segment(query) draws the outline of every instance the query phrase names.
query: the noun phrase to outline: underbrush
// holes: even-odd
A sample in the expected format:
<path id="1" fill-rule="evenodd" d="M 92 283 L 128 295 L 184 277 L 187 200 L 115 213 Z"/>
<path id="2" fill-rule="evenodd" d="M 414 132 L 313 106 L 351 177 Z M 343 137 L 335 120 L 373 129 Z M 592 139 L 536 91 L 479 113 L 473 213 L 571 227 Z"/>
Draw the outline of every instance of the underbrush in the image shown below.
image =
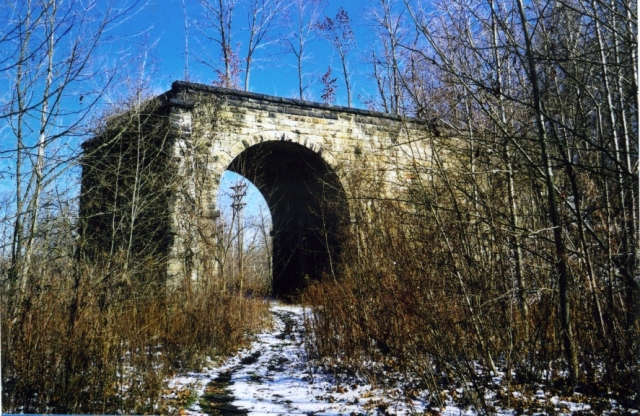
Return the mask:
<path id="1" fill-rule="evenodd" d="M 200 285 L 166 284 L 150 278 L 150 273 L 134 273 L 112 267 L 87 265 L 77 266 L 67 261 L 60 260 L 34 266 L 33 285 L 27 285 L 25 292 L 5 291 L 2 295 L 2 359 L 3 403 L 5 411 L 31 413 L 148 413 L 157 411 L 157 401 L 163 391 L 165 380 L 174 372 L 200 368 L 207 358 L 226 355 L 246 345 L 248 335 L 264 327 L 268 318 L 268 303 L 259 299 L 250 299 L 234 294 L 224 294 L 212 283 L 215 276 L 205 276 Z"/>
<path id="2" fill-rule="evenodd" d="M 510 264 L 509 247 L 494 236 L 475 235 L 471 223 L 463 224 L 450 217 L 430 218 L 394 201 L 379 201 L 371 210 L 370 220 L 357 225 L 347 238 L 339 277 L 312 284 L 304 298 L 311 311 L 306 320 L 308 354 L 339 373 L 364 375 L 372 382 L 386 383 L 390 374 L 405 374 L 406 389 L 429 390 L 429 402 L 439 407 L 452 398 L 460 405 L 492 412 L 496 407 L 520 407 L 512 392 L 535 393 L 541 389 L 562 396 L 571 396 L 575 392 L 598 402 L 601 410 L 613 401 L 629 408 L 635 399 L 633 356 L 616 348 L 615 339 L 625 339 L 626 333 L 616 332 L 605 338 L 598 332 L 589 296 L 577 282 L 570 293 L 576 344 L 579 350 L 580 377 L 575 386 L 571 385 L 562 348 L 561 329 L 557 319 L 557 290 L 551 272 L 535 257 L 527 267 L 531 272 L 526 275 L 530 288 L 523 297 L 519 295 Z M 609 316 L 612 321 L 624 318 L 621 311 L 619 316 Z M 464 249 L 470 247 L 478 251 L 464 253 Z M 615 314 L 615 304 L 608 309 Z M 391 382 L 403 383 L 395 377 Z"/>
<path id="3" fill-rule="evenodd" d="M 543 341 L 507 345 L 510 329 L 494 327 L 486 336 L 490 341 L 494 370 L 482 352 L 481 344 L 465 320 L 465 313 L 454 305 L 452 299 L 417 299 L 410 289 L 391 284 L 384 276 L 370 274 L 380 279 L 379 285 L 365 284 L 348 275 L 338 282 L 330 281 L 315 284 L 305 295 L 305 302 L 311 306 L 305 319 L 307 352 L 314 364 L 335 376 L 338 384 L 369 383 L 377 387 L 401 389 L 409 398 L 419 394 L 428 402 L 427 409 L 442 409 L 449 404 L 477 410 L 482 414 L 491 414 L 499 409 L 555 413 L 559 405 L 553 401 L 561 401 L 560 408 L 575 400 L 590 407 L 597 414 L 633 408 L 632 371 L 618 373 L 622 379 L 611 381 L 611 370 L 602 365 L 593 373 L 582 372 L 582 384 L 576 387 L 575 394 L 570 387 L 562 358 L 542 362 L 542 356 L 552 357 L 553 345 L 542 346 Z M 583 363 L 580 368 L 589 367 Z"/>

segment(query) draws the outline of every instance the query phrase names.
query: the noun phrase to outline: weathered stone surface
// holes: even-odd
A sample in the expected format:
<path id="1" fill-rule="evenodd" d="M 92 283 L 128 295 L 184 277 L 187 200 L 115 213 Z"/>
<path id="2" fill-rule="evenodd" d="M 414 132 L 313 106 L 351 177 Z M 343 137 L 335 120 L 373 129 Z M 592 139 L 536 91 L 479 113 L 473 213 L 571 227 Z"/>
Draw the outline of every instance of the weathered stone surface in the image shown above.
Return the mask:
<path id="1" fill-rule="evenodd" d="M 168 131 L 167 150 L 155 161 L 170 167 L 171 179 L 167 181 L 170 197 L 163 199 L 165 206 L 152 208 L 168 212 L 168 224 L 163 228 L 168 235 L 167 270 L 169 276 L 191 276 L 196 279 L 211 261 L 207 252 L 206 229 L 213 237 L 217 215 L 216 198 L 220 175 L 227 169 L 238 172 L 253 182 L 265 197 L 272 213 L 274 258 L 273 265 L 274 291 L 283 295 L 304 286 L 307 278 L 317 278 L 332 273 L 340 255 L 340 234 L 349 223 L 349 207 L 352 201 L 349 177 L 360 174 L 362 169 L 374 169 L 392 184 L 411 158 L 409 139 L 414 143 L 428 137 L 426 126 L 415 120 L 407 120 L 393 115 L 219 88 L 176 81 L 170 90 L 156 99 L 154 123 L 166 124 Z M 84 146 L 89 160 L 100 160 L 101 144 L 114 140 L 114 129 L 96 138 Z M 83 216 L 92 217 L 110 214 L 92 211 L 87 195 L 97 195 L 83 190 Z M 107 233 L 101 228 L 88 226 L 87 233 Z M 96 187 L 91 179 L 83 177 L 83 183 Z M 83 175 L 91 175 L 92 169 L 85 167 Z M 157 138 L 145 137 L 148 142 L 157 142 Z M 122 129 L 132 129 L 136 126 L 126 125 Z M 397 192 L 391 184 L 389 193 Z M 429 155 L 425 144 L 423 154 Z M 109 155 L 118 151 L 114 146 Z"/>

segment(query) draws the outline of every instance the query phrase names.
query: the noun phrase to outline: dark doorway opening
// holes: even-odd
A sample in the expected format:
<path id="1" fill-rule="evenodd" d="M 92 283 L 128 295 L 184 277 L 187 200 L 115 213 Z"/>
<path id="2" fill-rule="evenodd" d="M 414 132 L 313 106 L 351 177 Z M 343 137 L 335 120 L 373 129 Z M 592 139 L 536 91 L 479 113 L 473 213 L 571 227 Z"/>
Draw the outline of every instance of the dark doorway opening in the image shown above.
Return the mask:
<path id="1" fill-rule="evenodd" d="M 271 141 L 257 144 L 248 148 L 234 159 L 227 169 L 245 177 L 253 183 L 262 194 L 268 204 L 272 219 L 272 238 L 273 252 L 272 289 L 274 296 L 289 297 L 304 289 L 310 281 L 326 277 L 335 278 L 340 258 L 342 238 L 349 217 L 346 195 L 337 175 L 319 154 L 299 144 L 285 141 Z"/>

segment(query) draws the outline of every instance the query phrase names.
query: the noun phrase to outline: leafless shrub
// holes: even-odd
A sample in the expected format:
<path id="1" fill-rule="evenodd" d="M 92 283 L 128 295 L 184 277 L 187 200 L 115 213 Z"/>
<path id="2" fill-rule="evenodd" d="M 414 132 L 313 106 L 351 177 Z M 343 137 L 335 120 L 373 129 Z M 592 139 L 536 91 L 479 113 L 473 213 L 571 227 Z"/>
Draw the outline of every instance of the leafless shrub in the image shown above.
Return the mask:
<path id="1" fill-rule="evenodd" d="M 228 354 L 247 342 L 246 334 L 263 327 L 267 303 L 207 290 L 187 291 L 180 287 L 160 291 L 148 284 L 151 279 L 134 279 L 129 285 L 116 278 L 124 272 L 120 266 L 107 269 L 103 265 L 77 264 L 65 258 L 55 262 L 37 262 L 38 284 L 31 287 L 21 304 L 8 311 L 12 293 L 4 292 L 2 306 L 3 398 L 5 408 L 30 413 L 42 412 L 73 413 L 158 412 L 160 395 L 167 377 L 177 371 L 200 368 L 208 357 L 216 357 Z"/>

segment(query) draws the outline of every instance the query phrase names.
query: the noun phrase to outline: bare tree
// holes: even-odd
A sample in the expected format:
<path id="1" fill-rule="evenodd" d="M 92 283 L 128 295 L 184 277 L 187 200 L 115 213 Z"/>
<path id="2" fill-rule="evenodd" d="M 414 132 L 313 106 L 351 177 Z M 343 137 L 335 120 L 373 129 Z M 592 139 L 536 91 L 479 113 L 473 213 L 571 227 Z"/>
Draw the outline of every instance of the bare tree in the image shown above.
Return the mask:
<path id="1" fill-rule="evenodd" d="M 215 83 L 226 88 L 235 88 L 238 86 L 239 66 L 240 64 L 238 54 L 232 42 L 233 30 L 233 18 L 237 0 L 200 0 L 200 3 L 205 13 L 202 19 L 198 21 L 200 32 L 205 37 L 219 46 L 220 60 L 224 68 L 220 69 L 217 64 L 201 59 L 199 61 L 215 70 L 218 79 Z"/>
<path id="2" fill-rule="evenodd" d="M 638 201 L 638 173 L 634 163 L 638 148 L 637 131 L 637 26 L 635 1 L 482 1 L 453 0 L 438 4 L 405 0 L 404 9 L 383 0 L 374 17 L 379 33 L 372 54 L 373 78 L 379 90 L 373 107 L 401 113 L 414 112 L 423 119 L 431 137 L 414 137 L 400 149 L 411 162 L 402 168 L 411 173 L 392 185 L 409 190 L 403 203 L 375 198 L 366 201 L 388 217 L 390 226 L 377 224 L 375 218 L 355 225 L 367 238 L 358 238 L 353 264 L 343 265 L 345 280 L 334 287 L 327 283 L 317 294 L 326 307 L 341 299 L 364 299 L 356 309 L 364 311 L 350 323 L 342 322 L 350 312 L 336 312 L 337 321 L 327 320 L 327 328 L 345 328 L 343 353 L 358 345 L 357 335 L 376 340 L 378 352 L 402 355 L 414 334 L 421 338 L 434 361 L 441 352 L 458 349 L 459 337 L 443 350 L 432 344 L 435 324 L 419 335 L 414 330 L 405 342 L 393 343 L 404 332 L 380 322 L 421 322 L 438 313 L 460 326 L 468 343 L 461 355 L 479 357 L 489 370 L 497 369 L 493 357 L 504 357 L 508 366 L 529 380 L 543 380 L 540 368 L 551 365 L 563 372 L 567 389 L 603 380 L 638 378 L 638 306 L 637 263 L 637 235 Z M 427 288 L 414 295 L 402 289 L 411 281 L 411 287 L 431 288 L 439 285 L 428 277 L 433 267 L 454 280 L 457 291 L 453 296 L 451 281 L 441 283 L 447 292 L 447 312 L 437 310 L 436 291 Z M 464 368 L 464 360 L 440 365 L 449 366 L 460 378 L 475 377 Z M 379 314 L 397 310 L 385 319 L 368 319 L 367 307 Z M 408 366 L 422 362 L 418 351 L 409 353 Z M 598 361 L 611 363 L 603 373 L 596 369 Z M 475 400 L 483 407 L 481 389 L 476 389 Z M 360 255 L 375 266 L 360 265 Z M 396 24 L 405 16 L 414 24 Z M 497 333 L 490 322 L 501 322 Z"/>
<path id="3" fill-rule="evenodd" d="M 340 58 L 347 96 L 347 106 L 352 107 L 352 94 L 350 80 L 350 72 L 348 68 L 348 54 L 355 46 L 355 39 L 354 34 L 351 28 L 351 20 L 347 12 L 341 6 L 333 19 L 327 17 L 319 23 L 319 28 L 323 37 L 329 41 L 334 49 L 338 54 Z"/>
<path id="4" fill-rule="evenodd" d="M 295 58 L 298 89 L 298 99 L 306 99 L 305 93 L 312 82 L 307 80 L 307 74 L 305 70 L 306 63 L 311 57 L 307 46 L 317 38 L 317 25 L 320 19 L 324 6 L 324 0 L 294 0 L 288 11 L 286 19 L 286 30 L 288 31 L 282 40 L 288 52 L 292 54 Z"/>
<path id="5" fill-rule="evenodd" d="M 371 15 L 370 19 L 376 34 L 376 44 L 372 46 L 370 59 L 373 69 L 373 77 L 377 85 L 379 102 L 382 109 L 386 112 L 397 114 L 405 113 L 403 107 L 405 101 L 403 97 L 402 74 L 405 65 L 404 61 L 402 44 L 406 44 L 407 33 L 402 14 L 397 11 L 398 3 L 394 0 L 379 0 Z"/>
<path id="6" fill-rule="evenodd" d="M 74 140 L 87 133 L 94 110 L 102 95 L 114 79 L 115 69 L 98 58 L 100 49 L 107 40 L 107 29 L 117 23 L 131 9 L 130 5 L 116 7 L 114 3 L 81 5 L 78 1 L 64 2 L 57 0 L 36 0 L 25 2 L 6 2 L 1 6 L 0 14 L 7 18 L 8 24 L 0 59 L 0 73 L 5 79 L 10 93 L 2 104 L 1 118 L 10 126 L 1 133 L 11 139 L 3 140 L 2 154 L 7 156 L 13 167 L 12 175 L 15 181 L 15 207 L 13 221 L 11 283 L 24 290 L 28 282 L 36 238 L 41 222 L 42 201 L 47 191 L 71 166 L 77 146 Z"/>
<path id="7" fill-rule="evenodd" d="M 200 4 L 204 13 L 196 22 L 197 28 L 204 38 L 216 45 L 214 54 L 210 56 L 208 45 L 202 45 L 202 52 L 204 57 L 197 58 L 198 62 L 213 69 L 217 78 L 213 83 L 226 88 L 242 88 L 247 92 L 250 87 L 250 77 L 256 58 L 256 52 L 268 45 L 276 42 L 276 37 L 272 33 L 281 16 L 286 13 L 287 7 L 282 0 L 200 0 Z M 238 13 L 246 12 L 246 26 L 242 26 L 241 30 L 246 32 L 246 46 L 240 41 L 234 42 L 239 28 Z M 244 80 L 239 79 L 244 71 Z"/>
<path id="8" fill-rule="evenodd" d="M 249 37 L 245 59 L 244 90 L 248 92 L 251 71 L 255 52 L 260 48 L 266 46 L 274 40 L 270 37 L 270 33 L 274 28 L 274 26 L 277 22 L 277 18 L 284 13 L 286 7 L 283 0 L 251 0 L 248 5 L 247 16 L 249 33 Z"/>
<path id="9" fill-rule="evenodd" d="M 553 251 L 553 258 L 549 265 L 554 271 L 558 294 L 558 320 L 565 358 L 573 385 L 579 384 L 578 357 L 580 348 L 571 318 L 580 308 L 569 303 L 581 290 L 571 284 L 573 273 L 584 274 L 592 307 L 595 326 L 602 333 L 609 332 L 610 336 L 604 343 L 615 342 L 616 335 L 607 326 L 602 304 L 594 271 L 594 260 L 607 268 L 614 267 L 623 277 L 631 264 L 626 256 L 603 258 L 593 248 L 611 253 L 609 243 L 629 248 L 625 235 L 635 235 L 634 188 L 624 156 L 626 145 L 621 138 L 624 125 L 615 121 L 627 112 L 614 103 L 619 97 L 610 93 L 612 84 L 622 79 L 609 74 L 629 71 L 630 67 L 609 65 L 601 29 L 603 25 L 613 28 L 623 14 L 601 3 L 588 5 L 567 1 L 552 5 L 544 2 L 533 2 L 529 7 L 521 2 L 492 2 L 472 4 L 455 1 L 440 7 L 438 13 L 404 2 L 426 44 L 419 47 L 409 44 L 403 46 L 432 63 L 440 73 L 439 78 L 455 96 L 457 103 L 470 98 L 476 114 L 465 136 L 470 139 L 489 126 L 486 134 L 501 137 L 508 181 L 507 193 L 517 280 L 520 293 L 526 292 L 525 263 L 521 247 L 536 242 L 535 252 Z M 624 232 L 604 235 L 596 231 L 588 218 L 596 207 L 603 207 L 611 221 L 622 221 Z M 531 199 L 538 212 L 518 207 L 516 203 L 528 194 L 514 189 L 514 183 L 522 180 L 525 169 L 516 175 L 513 165 L 525 166 L 535 182 Z M 592 194 L 595 184 L 585 178 L 588 172 L 597 171 L 603 162 L 612 170 L 603 177 L 604 194 L 618 193 L 614 199 L 617 208 Z M 534 229 L 542 227 L 549 222 L 551 246 L 544 248 L 536 237 L 520 238 L 522 227 Z M 462 113 L 453 105 L 439 120 L 462 133 Z M 483 152 L 494 151 L 489 140 L 485 139 L 470 157 L 472 175 L 476 161 Z M 566 259 L 578 249 L 581 265 L 572 264 Z M 634 296 L 628 295 L 623 307 L 634 309 Z M 610 81 L 593 83 L 593 73 L 601 73 L 600 78 Z M 624 102 L 634 102 L 630 94 L 619 92 Z M 633 76 L 625 77 L 628 89 L 633 90 Z M 523 315 L 527 316 L 527 301 L 521 296 Z M 597 117 L 589 116 L 589 108 L 596 108 Z M 634 251 L 621 249 L 635 258 Z M 617 48 L 609 48 L 613 57 Z M 622 46 L 626 42 L 609 42 Z M 622 31 L 615 31 L 622 38 Z"/>

